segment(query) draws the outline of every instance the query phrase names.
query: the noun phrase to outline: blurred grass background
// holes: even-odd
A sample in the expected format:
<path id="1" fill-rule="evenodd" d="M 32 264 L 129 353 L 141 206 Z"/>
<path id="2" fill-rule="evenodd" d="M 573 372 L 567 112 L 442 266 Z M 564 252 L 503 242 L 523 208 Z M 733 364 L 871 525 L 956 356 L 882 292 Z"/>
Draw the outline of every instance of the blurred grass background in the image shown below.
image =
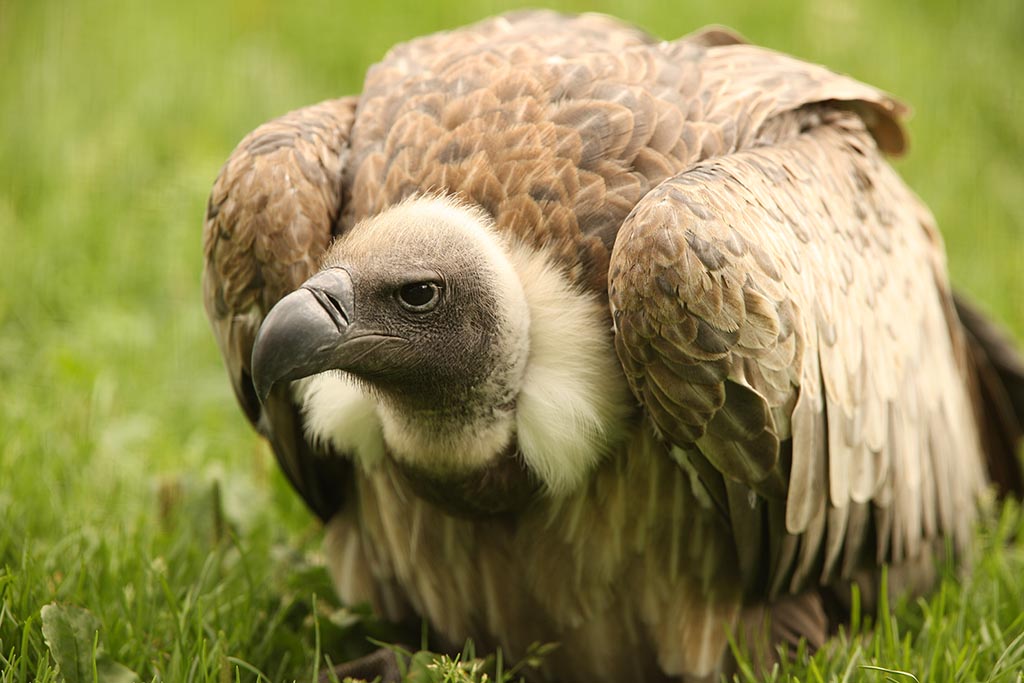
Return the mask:
<path id="1" fill-rule="evenodd" d="M 146 3 L 108 0 L 0 0 L 0 681 L 56 679 L 39 627 L 39 608 L 53 600 L 85 606 L 100 616 L 109 653 L 144 676 L 172 681 L 253 678 L 247 666 L 261 668 L 273 678 L 304 676 L 319 623 L 307 609 L 314 590 L 324 599 L 325 624 L 342 633 L 352 621 L 331 603 L 321 574 L 303 563 L 317 542 L 316 528 L 278 475 L 266 449 L 251 432 L 230 392 L 200 304 L 201 226 L 206 195 L 220 165 L 246 131 L 286 110 L 359 90 L 364 71 L 396 41 L 463 24 L 519 5 L 478 0 L 443 3 L 200 1 Z M 1024 340 L 1024 4 L 1018 0 L 899 2 L 880 0 L 652 2 L 554 2 L 556 9 L 615 13 L 669 40 L 710 22 L 730 25 L 754 41 L 829 66 L 895 93 L 913 106 L 910 155 L 897 167 L 934 211 L 945 235 L 954 282 Z M 997 557 L 999 580 L 1018 602 L 992 597 L 992 609 L 1020 609 L 1020 545 Z M 226 531 L 217 521 L 221 506 L 228 516 Z M 921 627 L 920 610 L 905 618 Z"/>

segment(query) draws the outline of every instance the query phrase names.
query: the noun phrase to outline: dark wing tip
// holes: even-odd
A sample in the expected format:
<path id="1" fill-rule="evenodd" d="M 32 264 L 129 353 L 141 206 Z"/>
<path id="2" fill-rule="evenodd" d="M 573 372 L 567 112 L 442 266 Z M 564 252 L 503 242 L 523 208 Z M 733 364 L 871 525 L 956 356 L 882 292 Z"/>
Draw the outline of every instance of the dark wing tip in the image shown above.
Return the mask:
<path id="1" fill-rule="evenodd" d="M 976 384 L 976 408 L 990 478 L 1001 495 L 1012 495 L 1018 498 L 1024 497 L 1024 478 L 1020 458 L 1020 448 L 1024 432 L 1024 361 L 1019 350 L 1007 334 L 962 295 L 954 292 L 953 297 L 957 313 L 966 334 L 971 364 Z"/>

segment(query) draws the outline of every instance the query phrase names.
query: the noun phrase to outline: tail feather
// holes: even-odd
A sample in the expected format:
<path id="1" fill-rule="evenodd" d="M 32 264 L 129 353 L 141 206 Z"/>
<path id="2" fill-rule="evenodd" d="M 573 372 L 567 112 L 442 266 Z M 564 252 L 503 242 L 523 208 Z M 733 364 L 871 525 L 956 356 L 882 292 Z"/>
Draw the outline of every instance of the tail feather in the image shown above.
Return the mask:
<path id="1" fill-rule="evenodd" d="M 1024 481 L 1018 449 L 1024 436 L 1024 358 L 1006 333 L 961 295 L 954 293 L 954 303 L 965 332 L 970 358 L 976 379 L 975 392 L 975 403 L 978 421 L 981 427 L 990 478 L 1002 495 L 1024 496 Z"/>

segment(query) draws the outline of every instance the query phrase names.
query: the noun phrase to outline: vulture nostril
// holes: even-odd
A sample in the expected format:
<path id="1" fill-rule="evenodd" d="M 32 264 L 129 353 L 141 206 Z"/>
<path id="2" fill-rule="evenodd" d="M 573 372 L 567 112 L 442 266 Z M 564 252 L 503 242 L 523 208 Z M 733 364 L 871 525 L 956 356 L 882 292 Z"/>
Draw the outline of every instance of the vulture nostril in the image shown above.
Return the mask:
<path id="1" fill-rule="evenodd" d="M 325 291 L 323 294 L 332 307 L 337 313 L 346 326 L 351 322 L 350 321 L 348 313 L 338 299 L 330 293 Z"/>
<path id="2" fill-rule="evenodd" d="M 311 287 L 305 287 L 314 297 L 324 310 L 328 313 L 340 333 L 349 326 L 350 322 L 349 315 L 340 301 L 330 293 L 322 289 Z"/>

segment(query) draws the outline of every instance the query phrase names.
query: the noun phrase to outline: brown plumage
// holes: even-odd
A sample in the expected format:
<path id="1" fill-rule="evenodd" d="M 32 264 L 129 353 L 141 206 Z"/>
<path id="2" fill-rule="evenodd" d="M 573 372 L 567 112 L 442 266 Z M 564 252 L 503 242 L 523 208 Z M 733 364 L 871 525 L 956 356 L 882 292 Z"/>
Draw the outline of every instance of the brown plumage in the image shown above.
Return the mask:
<path id="1" fill-rule="evenodd" d="M 343 598 L 369 601 L 389 618 L 421 614 L 452 645 L 468 637 L 518 655 L 534 640 L 563 642 L 545 672 L 565 681 L 699 679 L 720 672 L 730 630 L 755 634 L 767 618 L 769 642 L 823 641 L 830 626 L 822 595 L 841 605 L 854 580 L 871 599 L 881 564 L 890 563 L 897 590 L 927 587 L 936 552 L 949 540 L 962 553 L 968 543 L 977 501 L 991 475 L 1007 490 L 1021 490 L 1015 453 L 1024 405 L 1021 361 L 988 322 L 951 296 L 939 234 L 929 213 L 882 158 L 903 151 L 902 104 L 872 87 L 710 29 L 664 44 L 606 17 L 529 11 L 399 45 L 368 72 L 363 94 L 299 110 L 258 128 L 239 145 L 212 188 L 204 234 L 204 299 L 238 399 L 256 428 L 269 439 L 289 480 L 327 525 L 328 560 Z M 331 335 L 347 335 L 370 318 L 373 343 L 338 357 Z M 390 312 L 392 274 L 416 270 L 405 312 Z M 542 439 L 567 403 L 566 446 L 548 449 Z"/>

